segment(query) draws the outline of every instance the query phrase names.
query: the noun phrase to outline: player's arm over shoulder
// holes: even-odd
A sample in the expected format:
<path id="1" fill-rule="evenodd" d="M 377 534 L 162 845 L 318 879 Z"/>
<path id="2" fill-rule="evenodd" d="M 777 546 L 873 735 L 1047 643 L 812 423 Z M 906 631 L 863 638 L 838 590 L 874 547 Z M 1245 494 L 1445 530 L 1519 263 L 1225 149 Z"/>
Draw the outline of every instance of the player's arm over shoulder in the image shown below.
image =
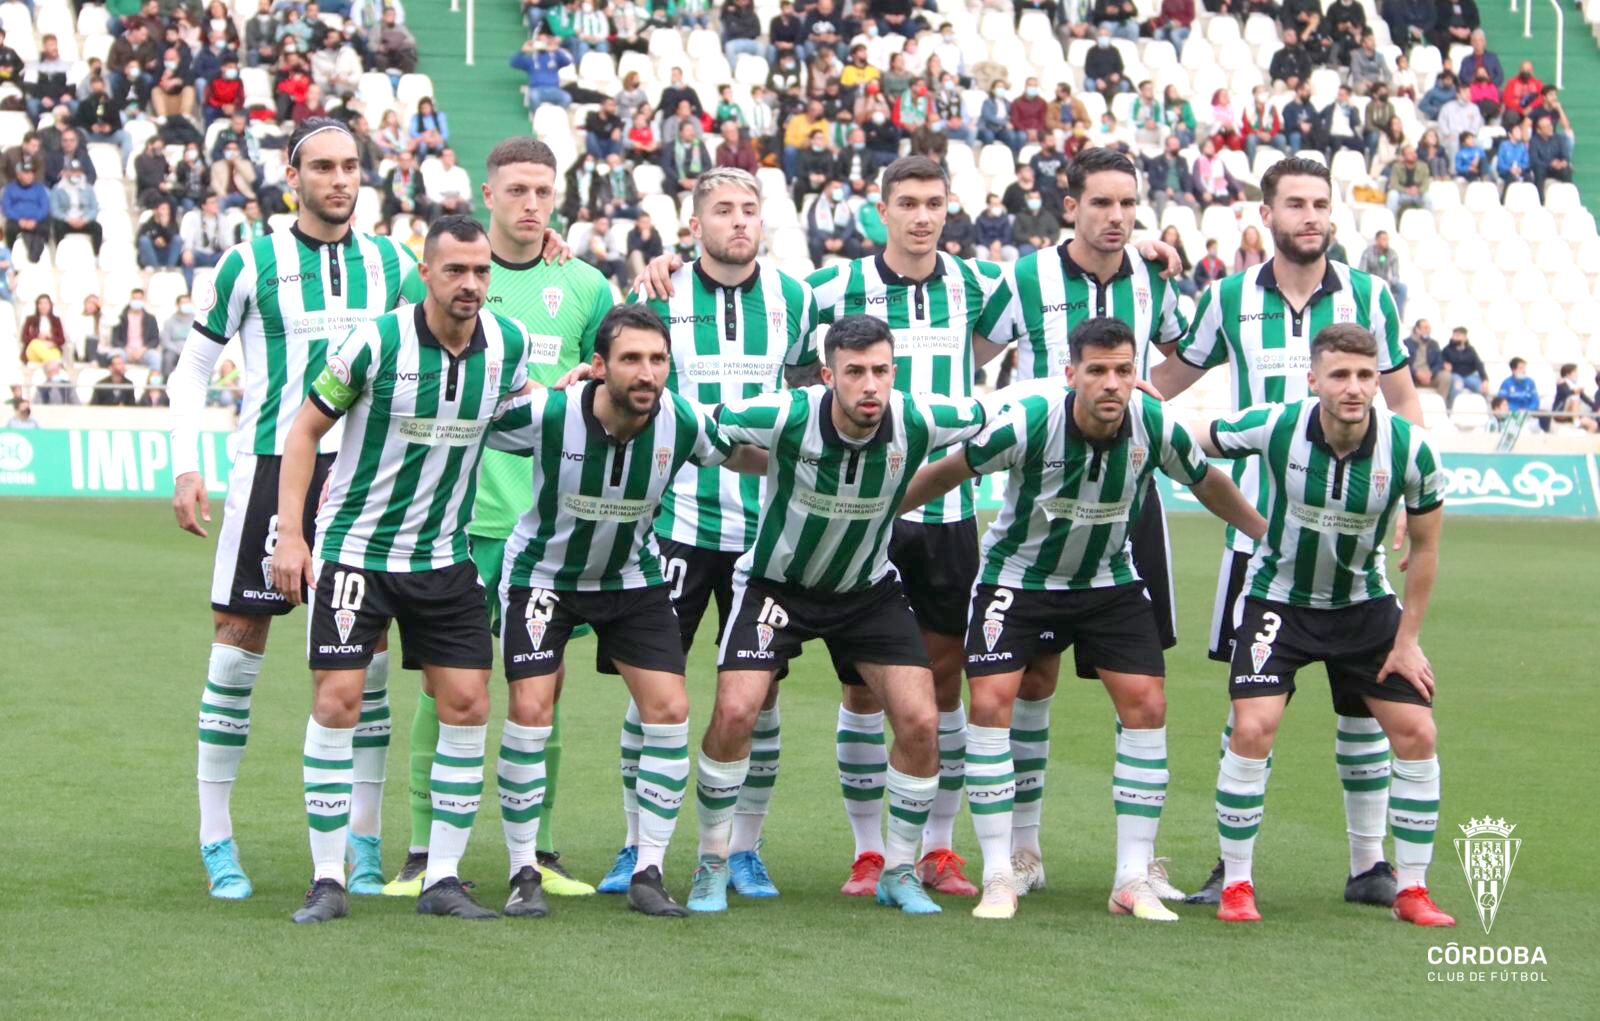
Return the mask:
<path id="1" fill-rule="evenodd" d="M 1205 454 L 1212 457 L 1238 457 L 1265 453 L 1271 432 L 1280 415 L 1288 413 L 1283 405 L 1259 404 L 1230 415 L 1212 420 L 1200 434 L 1200 445 Z"/>
<path id="2" fill-rule="evenodd" d="M 556 391 L 540 388 L 525 388 L 523 392 L 516 393 L 501 401 L 497 407 L 486 437 L 488 448 L 524 456 L 531 456 L 537 452 L 546 410 L 551 401 L 566 401 L 568 391 Z"/>
<path id="3" fill-rule="evenodd" d="M 715 420 L 722 439 L 731 444 L 743 443 L 770 450 L 793 408 L 799 403 L 808 401 L 812 388 L 778 391 L 727 403 L 716 408 Z"/>

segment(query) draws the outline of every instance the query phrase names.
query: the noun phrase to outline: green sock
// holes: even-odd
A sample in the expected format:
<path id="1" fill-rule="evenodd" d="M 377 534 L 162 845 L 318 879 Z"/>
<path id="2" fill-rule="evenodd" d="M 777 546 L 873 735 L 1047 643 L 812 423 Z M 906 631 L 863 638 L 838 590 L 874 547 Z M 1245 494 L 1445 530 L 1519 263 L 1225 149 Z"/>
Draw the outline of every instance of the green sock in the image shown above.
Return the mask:
<path id="1" fill-rule="evenodd" d="M 561 756 L 561 716 L 558 704 L 553 710 L 551 734 L 545 746 L 546 787 L 540 814 L 540 824 L 536 841 L 537 851 L 554 853 L 553 828 L 553 819 Z"/>
<path id="2" fill-rule="evenodd" d="M 435 700 L 423 691 L 419 691 L 419 699 L 411 730 L 409 753 L 410 775 L 410 803 L 412 824 L 410 847 L 411 851 L 427 851 L 432 825 L 432 808 L 430 788 L 432 766 L 439 733 L 439 724 Z"/>

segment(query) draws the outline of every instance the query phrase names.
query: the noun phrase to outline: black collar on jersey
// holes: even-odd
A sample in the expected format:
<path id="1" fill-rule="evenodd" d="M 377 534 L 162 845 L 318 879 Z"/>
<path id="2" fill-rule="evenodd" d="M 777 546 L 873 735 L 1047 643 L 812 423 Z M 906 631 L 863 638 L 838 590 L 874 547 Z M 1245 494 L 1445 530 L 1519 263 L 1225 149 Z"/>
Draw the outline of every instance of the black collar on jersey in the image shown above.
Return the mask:
<path id="1" fill-rule="evenodd" d="M 1133 272 L 1132 261 L 1124 249 L 1121 263 L 1117 271 L 1107 280 L 1102 282 L 1093 274 L 1076 263 L 1069 253 L 1069 243 L 1064 241 L 1059 244 L 1059 252 L 1064 274 L 1069 277 L 1087 277 L 1094 280 L 1098 284 L 1108 284 L 1118 279 L 1132 276 Z"/>
<path id="2" fill-rule="evenodd" d="M 637 438 L 638 434 L 626 441 L 619 440 L 611 434 L 599 420 L 594 410 L 595 397 L 597 390 L 606 384 L 598 380 L 589 380 L 584 383 L 580 399 L 580 407 L 586 431 L 591 440 L 608 444 L 617 447 L 625 446 Z M 660 409 L 662 401 L 665 397 L 664 389 L 648 416 L 653 419 Z"/>
<path id="3" fill-rule="evenodd" d="M 514 271 L 523 271 L 533 269 L 542 263 L 542 252 L 530 261 L 519 263 L 510 262 L 491 252 L 491 257 L 494 264 L 502 268 Z"/>
<path id="4" fill-rule="evenodd" d="M 892 403 L 886 400 L 883 414 L 878 427 L 872 436 L 859 443 L 849 443 L 841 437 L 833 423 L 831 414 L 834 401 L 833 390 L 828 390 L 823 396 L 819 411 L 821 435 L 824 443 L 849 448 L 862 448 L 885 445 L 892 435 L 894 426 L 892 408 Z"/>
<path id="5" fill-rule="evenodd" d="M 291 225 L 290 232 L 305 247 L 315 250 L 323 246 L 332 247 L 351 247 L 354 243 L 355 233 L 353 229 L 347 229 L 345 233 L 340 239 L 330 242 L 325 242 L 310 236 L 301 230 L 297 222 Z"/>
<path id="6" fill-rule="evenodd" d="M 900 276 L 888 266 L 884 254 L 880 252 L 874 256 L 874 262 L 878 274 L 885 284 L 896 286 L 917 286 L 941 277 L 945 275 L 945 261 L 936 254 L 934 269 L 927 277 L 921 280 L 914 280 Z"/>
<path id="7" fill-rule="evenodd" d="M 705 272 L 702 266 L 702 260 L 697 259 L 692 263 L 694 273 L 704 288 L 709 291 L 716 291 L 721 289 L 736 290 L 746 293 L 752 292 L 759 280 L 760 268 L 759 262 L 752 262 L 753 269 L 748 278 L 744 281 L 731 287 L 721 284 Z"/>
<path id="8" fill-rule="evenodd" d="M 1340 278 L 1332 267 L 1332 260 L 1325 260 L 1325 271 L 1318 290 L 1312 296 L 1312 301 L 1342 289 Z M 1257 285 L 1265 289 L 1280 290 L 1274 271 L 1276 257 L 1263 262 L 1257 276 Z"/>
<path id="9" fill-rule="evenodd" d="M 1097 450 L 1106 451 L 1130 439 L 1132 434 L 1131 419 L 1134 411 L 1131 397 L 1117 431 L 1110 439 L 1104 440 L 1089 436 L 1082 431 L 1076 422 L 1073 413 L 1077 391 L 1071 389 L 1065 397 L 1066 428 L 1070 436 L 1081 440 Z"/>
<path id="10" fill-rule="evenodd" d="M 423 346 L 444 349 L 443 345 L 432 332 L 427 323 L 424 311 L 424 303 L 419 302 L 414 305 L 414 318 L 418 342 Z M 487 350 L 487 339 L 480 316 L 475 322 L 472 338 L 460 357 Z"/>
<path id="11" fill-rule="evenodd" d="M 1305 432 L 1307 440 L 1315 447 L 1319 448 L 1335 461 L 1365 460 L 1373 456 L 1378 428 L 1378 416 L 1375 408 L 1369 410 L 1367 430 L 1355 451 L 1341 458 L 1327 442 L 1320 418 L 1320 402 L 1313 401 L 1314 406 L 1309 418 Z"/>

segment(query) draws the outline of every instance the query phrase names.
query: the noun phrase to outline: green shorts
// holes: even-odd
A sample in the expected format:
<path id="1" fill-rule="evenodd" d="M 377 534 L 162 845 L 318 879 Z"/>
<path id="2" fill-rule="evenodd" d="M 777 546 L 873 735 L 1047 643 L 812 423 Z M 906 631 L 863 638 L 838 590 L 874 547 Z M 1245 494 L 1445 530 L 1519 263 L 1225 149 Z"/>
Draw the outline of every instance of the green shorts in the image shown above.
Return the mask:
<path id="1" fill-rule="evenodd" d="M 501 633 L 501 610 L 499 588 L 507 539 L 469 534 L 469 552 L 485 588 L 487 609 L 492 633 L 498 637 Z M 585 624 L 574 628 L 571 638 L 582 637 L 592 633 L 592 628 Z"/>

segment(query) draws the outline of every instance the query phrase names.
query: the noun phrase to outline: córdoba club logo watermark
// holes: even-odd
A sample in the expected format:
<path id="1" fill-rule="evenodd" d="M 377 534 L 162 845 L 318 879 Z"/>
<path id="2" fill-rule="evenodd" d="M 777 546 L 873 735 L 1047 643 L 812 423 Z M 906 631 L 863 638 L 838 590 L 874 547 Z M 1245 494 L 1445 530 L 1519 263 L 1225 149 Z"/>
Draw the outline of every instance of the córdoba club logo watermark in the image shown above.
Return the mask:
<path id="1" fill-rule="evenodd" d="M 1511 836 L 1516 827 L 1502 819 L 1491 819 L 1487 817 L 1470 819 L 1468 824 L 1457 824 L 1464 836 L 1453 841 L 1476 906 L 1477 912 L 1486 934 L 1490 932 L 1504 898 L 1522 840 Z"/>

